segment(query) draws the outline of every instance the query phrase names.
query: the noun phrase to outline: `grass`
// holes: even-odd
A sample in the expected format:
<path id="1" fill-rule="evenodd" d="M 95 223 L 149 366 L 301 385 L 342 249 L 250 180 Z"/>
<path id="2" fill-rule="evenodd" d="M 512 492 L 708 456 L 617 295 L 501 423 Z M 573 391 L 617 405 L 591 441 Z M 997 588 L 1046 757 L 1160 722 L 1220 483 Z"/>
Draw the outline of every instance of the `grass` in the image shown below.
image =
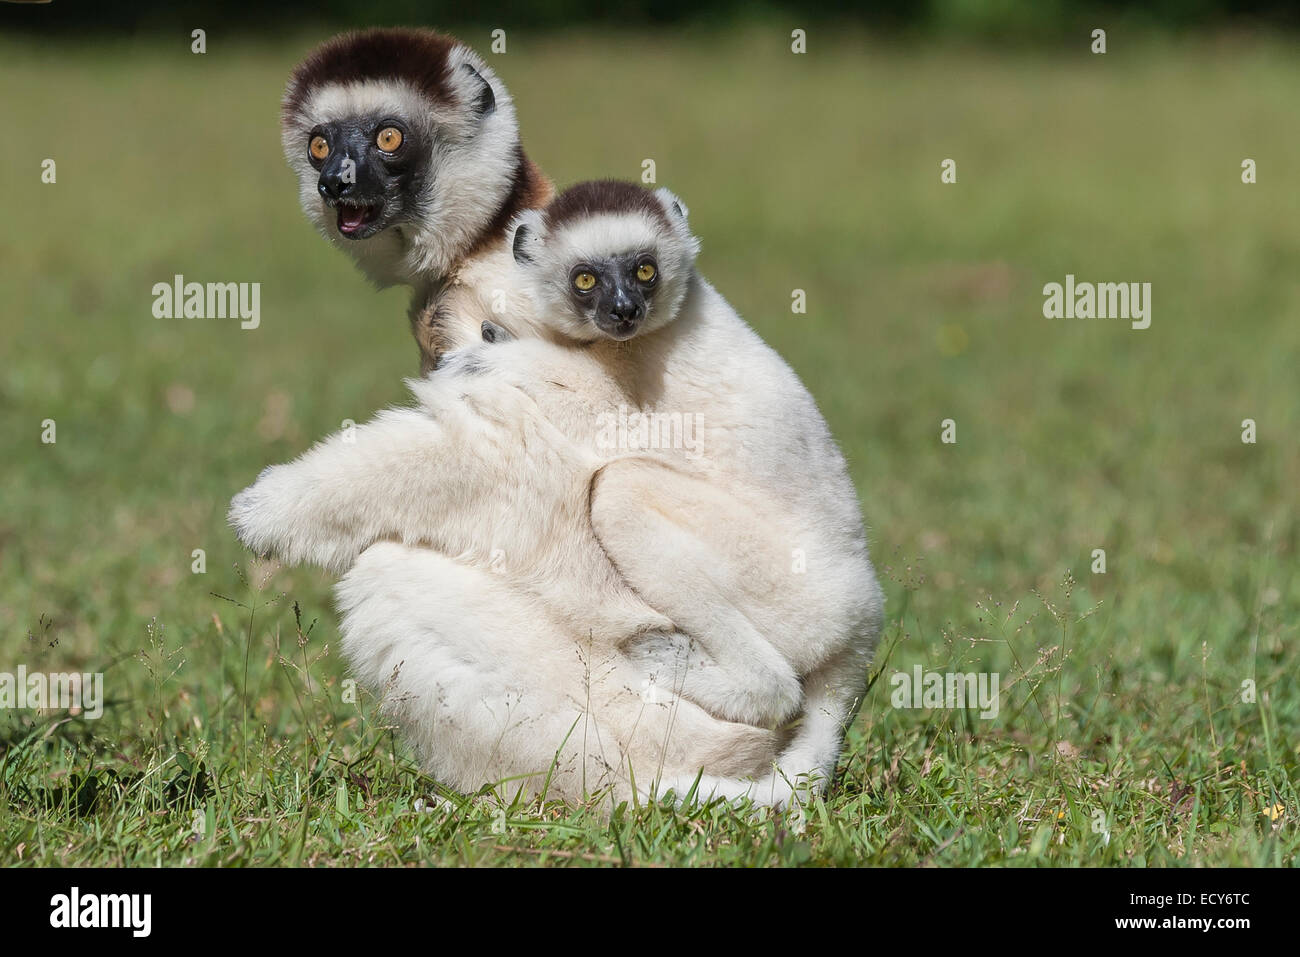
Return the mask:
<path id="1" fill-rule="evenodd" d="M 277 99 L 288 69 L 318 36 L 242 42 L 211 36 L 205 57 L 155 38 L 66 47 L 0 40 L 0 76 L 13 136 L 0 157 L 12 224 L 0 240 L 0 417 L 6 442 L 0 517 L 0 670 L 104 671 L 107 708 L 98 722 L 58 712 L 0 711 L 0 859 L 8 864 L 1261 865 L 1292 863 L 1297 839 L 1300 416 L 1300 262 L 1296 42 L 1285 38 L 1110 38 L 1111 52 L 890 45 L 848 32 L 813 31 L 808 56 L 789 55 L 786 31 L 754 28 L 733 34 L 514 36 L 499 69 L 516 94 L 530 152 L 561 183 L 599 175 L 638 176 L 643 158 L 690 204 L 705 272 L 808 382 L 849 457 L 889 601 L 876 681 L 850 736 L 837 785 L 799 818 L 729 809 L 622 808 L 609 821 L 591 809 L 441 797 L 363 697 L 347 694 L 327 575 L 252 565 L 223 522 L 227 500 L 268 464 L 288 460 L 325 433 L 405 397 L 400 379 L 417 369 L 400 290 L 375 293 L 303 221 L 277 144 Z M 1042 318 L 1042 286 L 1069 273 L 1082 280 L 1152 282 L 1153 325 Z M 261 281 L 261 324 L 153 318 L 151 286 L 178 273 L 197 281 Z M 997 672 L 1002 682 L 1001 713 L 892 707 L 890 675 L 917 665 L 943 672 Z M 791 315 L 792 289 L 807 290 L 808 314 Z M 1243 158 L 1258 161 L 1258 184 L 1240 183 Z M 940 184 L 942 159 L 957 160 L 957 184 Z M 57 183 L 39 182 L 43 158 L 57 160 Z M 956 420 L 957 444 L 939 442 L 944 418 Z M 1257 421 L 1258 443 L 1240 441 L 1244 418 Z M 40 442 L 43 419 L 57 421 L 57 443 Z"/>

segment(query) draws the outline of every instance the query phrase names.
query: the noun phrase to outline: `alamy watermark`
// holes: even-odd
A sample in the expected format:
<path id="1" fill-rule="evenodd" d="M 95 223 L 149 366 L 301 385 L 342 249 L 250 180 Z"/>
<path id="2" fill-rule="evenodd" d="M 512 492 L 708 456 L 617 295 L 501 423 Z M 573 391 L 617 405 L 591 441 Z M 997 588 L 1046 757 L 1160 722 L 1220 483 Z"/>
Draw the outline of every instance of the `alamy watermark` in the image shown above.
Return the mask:
<path id="1" fill-rule="evenodd" d="M 108 929 L 129 929 L 136 938 L 149 937 L 151 932 L 152 895 L 147 893 L 116 894 L 104 893 L 82 893 L 79 887 L 73 886 L 68 894 L 55 894 L 50 901 L 51 912 L 49 921 L 51 928 L 62 929 L 93 928 Z"/>
<path id="2" fill-rule="evenodd" d="M 1047 318 L 1114 318 L 1130 320 L 1132 329 L 1147 329 L 1151 322 L 1151 282 L 1108 282 L 1102 283 L 1076 282 L 1073 274 L 1067 274 L 1064 284 L 1052 282 L 1043 286 L 1043 315 Z"/>
<path id="3" fill-rule="evenodd" d="M 617 412 L 603 412 L 596 415 L 597 434 L 596 439 L 597 448 L 607 451 L 630 452 L 648 450 L 683 450 L 688 458 L 694 459 L 702 453 L 702 417 L 696 413 L 666 412 L 629 412 L 627 405 L 620 405 Z"/>
<path id="4" fill-rule="evenodd" d="M 25 666 L 19 665 L 16 673 L 0 672 L 0 709 L 58 709 L 90 719 L 97 719 L 103 716 L 103 673 L 61 673 L 28 672 Z"/>
<path id="5" fill-rule="evenodd" d="M 260 324 L 260 282 L 210 282 L 205 284 L 197 282 L 186 282 L 182 274 L 176 274 L 172 283 L 160 282 L 153 285 L 153 315 L 158 318 L 239 318 L 241 329 L 256 329 Z"/>
<path id="6" fill-rule="evenodd" d="M 919 665 L 915 665 L 911 672 L 896 672 L 891 677 L 891 703 L 894 708 L 958 709 L 975 708 L 982 719 L 995 719 L 999 713 L 1000 674 L 984 672 L 956 673 L 927 672 Z"/>

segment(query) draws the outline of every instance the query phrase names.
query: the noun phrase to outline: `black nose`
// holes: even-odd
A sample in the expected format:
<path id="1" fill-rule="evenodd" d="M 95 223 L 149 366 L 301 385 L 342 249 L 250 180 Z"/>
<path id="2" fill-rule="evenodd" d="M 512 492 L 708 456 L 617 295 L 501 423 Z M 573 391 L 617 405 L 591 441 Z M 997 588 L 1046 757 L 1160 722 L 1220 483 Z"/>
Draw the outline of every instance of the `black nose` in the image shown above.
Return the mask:
<path id="1" fill-rule="evenodd" d="M 621 325 L 640 320 L 645 312 L 641 304 L 626 298 L 620 298 L 610 305 L 610 318 Z"/>
<path id="2" fill-rule="evenodd" d="M 323 171 L 319 177 L 318 190 L 323 199 L 330 201 L 336 201 L 346 194 L 354 184 L 344 180 L 340 172 L 336 171 Z"/>
<path id="3" fill-rule="evenodd" d="M 331 153 L 321 169 L 318 181 L 318 192 L 328 202 L 335 201 L 349 196 L 357 192 L 358 165 L 348 149 L 341 149 Z"/>

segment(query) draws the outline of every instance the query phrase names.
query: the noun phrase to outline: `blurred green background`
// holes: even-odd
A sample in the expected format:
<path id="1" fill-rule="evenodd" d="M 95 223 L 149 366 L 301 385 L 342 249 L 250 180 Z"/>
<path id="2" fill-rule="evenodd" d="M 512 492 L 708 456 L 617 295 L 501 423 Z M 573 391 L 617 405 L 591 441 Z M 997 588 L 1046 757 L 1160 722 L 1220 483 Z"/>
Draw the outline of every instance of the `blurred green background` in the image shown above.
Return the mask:
<path id="1" fill-rule="evenodd" d="M 702 23 L 730 27 L 740 20 L 796 18 L 801 25 L 833 19 L 871 25 L 875 29 L 930 35 L 939 34 L 1056 39 L 1079 29 L 1123 24 L 1167 30 L 1218 28 L 1241 25 L 1297 25 L 1300 9 L 1287 0 L 953 0 L 619 0 L 594 6 L 581 0 L 502 0 L 498 3 L 470 5 L 450 0 L 280 0 L 272 5 L 254 0 L 136 0 L 128 5 L 103 3 L 98 0 L 55 0 L 51 8 L 5 11 L 9 22 L 23 28 L 69 32 L 150 32 L 196 24 L 195 18 L 211 19 L 238 33 L 321 23 L 336 27 L 423 22 L 468 27 L 569 28 L 595 25 L 642 29 L 660 24 Z"/>
<path id="2" fill-rule="evenodd" d="M 625 4 L 631 22 L 574 23 L 571 3 L 501 20 L 508 53 L 492 56 L 487 26 L 440 23 L 485 54 L 516 97 L 527 150 L 560 185 L 597 176 L 639 177 L 643 158 L 690 205 L 704 272 L 809 384 L 849 459 L 889 601 L 882 664 L 1020 674 L 1001 720 L 971 728 L 962 716 L 891 710 L 882 680 L 855 729 L 848 772 L 865 804 L 900 753 L 932 776 L 936 751 L 978 773 L 958 804 L 975 807 L 985 785 L 1012 804 L 1059 801 L 1066 784 L 1136 815 L 1131 841 L 1093 853 L 1085 813 L 1069 854 L 1034 839 L 1033 823 L 952 842 L 934 780 L 915 794 L 936 818 L 923 828 L 890 803 L 871 827 L 909 827 L 913 838 L 878 860 L 916 862 L 940 844 L 967 863 L 1007 860 L 1020 848 L 1074 862 L 1269 862 L 1294 852 L 1294 830 L 1261 825 L 1260 806 L 1279 802 L 1295 814 L 1300 443 L 1299 126 L 1294 122 L 1300 46 L 1273 4 L 1242 20 L 1217 3 L 1182 5 L 1156 30 L 1125 3 L 1110 6 L 1119 28 L 1064 1 L 1004 43 L 998 30 L 1024 4 L 900 5 L 864 20 L 808 21 L 808 54 L 792 55 L 787 13 L 735 23 L 725 7 L 665 28 L 645 24 L 646 5 Z M 256 573 L 251 595 L 289 595 L 255 621 L 213 592 L 247 601 L 243 551 L 223 522 L 227 501 L 266 465 L 287 460 L 342 423 L 406 398 L 400 378 L 418 371 L 401 289 L 377 293 L 304 220 L 278 143 L 278 99 L 292 65 L 338 25 L 294 29 L 291 3 L 271 25 L 225 21 L 209 29 L 206 55 L 190 53 L 189 22 L 145 30 L 159 5 L 139 4 L 110 32 L 38 30 L 34 9 L 13 13 L 0 48 L 7 140 L 0 162 L 12 215 L 0 241 L 0 425 L 5 440 L 0 521 L 0 668 L 109 669 L 109 716 L 0 769 L 11 797 L 105 764 L 140 769 L 177 751 L 228 755 L 248 714 L 270 753 L 327 738 L 351 760 L 380 734 L 334 693 L 341 675 L 327 575 L 308 568 Z M 1154 318 L 1145 332 L 1118 320 L 1045 320 L 1041 287 L 1070 273 L 1080 280 L 1151 282 Z M 151 286 L 180 272 L 190 281 L 261 282 L 261 328 L 244 332 L 235 320 L 154 319 Z M 74 860 L 132 860 L 61 818 Z M 311 666 L 291 675 L 294 599 L 313 620 Z M 294 703 L 294 681 L 321 699 L 325 733 Z M 5 847 L 49 819 L 13 810 Z M 10 754 L 39 721 L 8 713 Z M 1168 808 L 1195 785 L 1199 809 L 1168 824 Z M 1063 740 L 1082 764 L 1048 775 Z M 1091 27 L 1109 27 L 1107 54 L 1089 53 Z M 1239 701 L 1242 680 L 1257 679 L 1261 703 Z M 957 444 L 940 444 L 940 420 L 956 420 Z M 794 288 L 807 290 L 807 315 L 790 313 Z M 41 444 L 43 419 L 57 420 L 57 444 Z M 956 160 L 957 183 L 940 183 L 941 161 Z M 1244 418 L 1257 421 L 1258 444 L 1242 444 Z M 1106 549 L 1107 573 L 1089 571 L 1094 548 Z M 57 183 L 41 183 L 43 159 L 57 160 Z M 1243 159 L 1258 163 L 1258 183 L 1242 184 Z M 206 574 L 191 573 L 193 549 L 206 551 Z M 180 649 L 170 678 L 159 648 Z M 160 838 L 158 861 L 179 853 Z"/>

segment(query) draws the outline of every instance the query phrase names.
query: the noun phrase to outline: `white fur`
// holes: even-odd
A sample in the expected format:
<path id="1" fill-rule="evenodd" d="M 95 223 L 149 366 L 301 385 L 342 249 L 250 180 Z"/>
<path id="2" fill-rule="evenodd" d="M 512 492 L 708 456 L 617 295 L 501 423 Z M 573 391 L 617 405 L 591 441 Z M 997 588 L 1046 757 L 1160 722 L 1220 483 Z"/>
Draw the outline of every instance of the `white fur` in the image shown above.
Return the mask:
<path id="1" fill-rule="evenodd" d="M 368 548 L 337 588 L 346 653 L 359 679 L 379 693 L 383 710 L 402 726 L 427 772 L 447 785 L 471 794 L 487 782 L 577 803 L 608 789 L 615 800 L 648 795 L 656 778 L 692 778 L 702 766 L 740 777 L 759 771 L 777 746 L 773 732 L 719 720 L 670 692 L 667 674 L 663 693 L 645 694 L 643 674 L 624 656 L 574 634 L 552 618 L 544 601 L 479 565 L 454 560 L 431 550 L 381 543 Z"/>
<path id="2" fill-rule="evenodd" d="M 368 684 L 381 689 L 401 662 L 395 683 L 410 704 L 393 709 L 432 772 L 465 789 L 518 772 L 542 776 L 541 758 L 560 748 L 560 724 L 594 720 L 616 760 L 601 781 L 623 792 L 656 779 L 682 796 L 702 769 L 701 793 L 779 804 L 794 800 L 795 786 L 824 787 L 837 759 L 844 727 L 861 701 L 882 600 L 867 555 L 854 489 L 815 404 L 792 372 L 691 268 L 692 244 L 678 239 L 681 266 L 660 272 L 669 297 L 680 284 L 681 309 L 661 330 L 617 346 L 568 347 L 536 338 L 454 352 L 436 375 L 411 383 L 420 407 L 386 412 L 353 433 L 354 443 L 332 438 L 289 465 L 271 469 L 232 503 L 231 522 L 254 550 L 350 571 L 339 587 L 346 654 Z M 703 457 L 670 448 L 630 454 L 600 446 L 598 416 L 619 408 L 700 414 Z M 590 750 L 564 752 L 558 794 L 577 798 L 593 776 Z M 640 738 L 647 680 L 689 721 L 663 719 L 649 739 Z M 725 756 L 736 735 L 748 742 L 738 762 Z M 793 730 L 764 732 L 755 724 L 777 728 L 798 712 L 802 718 Z M 590 662 L 618 678 L 592 683 Z M 797 550 L 807 565 L 801 575 L 791 567 Z M 473 729 L 447 736 L 457 720 Z"/>
<path id="3" fill-rule="evenodd" d="M 754 774 L 776 753 L 777 733 L 716 718 L 677 694 L 689 670 L 708 671 L 717 665 L 690 650 L 690 641 L 625 586 L 595 541 L 588 513 L 589 484 L 600 459 L 556 426 L 572 427 L 579 410 L 568 406 L 568 388 L 513 379 L 508 370 L 474 373 L 461 358 L 436 376 L 411 382 L 420 407 L 382 412 L 371 422 L 321 443 L 292 464 L 272 467 L 232 502 L 230 518 L 242 541 L 257 551 L 349 572 L 338 585 L 345 653 L 359 677 L 382 697 L 385 708 L 404 728 L 431 774 L 465 791 L 509 777 L 533 794 L 549 780 L 550 795 L 576 801 L 607 787 L 619 798 L 646 791 L 658 777 L 692 777 L 703 768 L 734 774 Z M 536 368 L 528 353 L 568 358 L 565 350 L 540 341 L 520 341 L 525 369 Z M 644 640 L 654 645 L 654 662 L 627 649 Z"/>

